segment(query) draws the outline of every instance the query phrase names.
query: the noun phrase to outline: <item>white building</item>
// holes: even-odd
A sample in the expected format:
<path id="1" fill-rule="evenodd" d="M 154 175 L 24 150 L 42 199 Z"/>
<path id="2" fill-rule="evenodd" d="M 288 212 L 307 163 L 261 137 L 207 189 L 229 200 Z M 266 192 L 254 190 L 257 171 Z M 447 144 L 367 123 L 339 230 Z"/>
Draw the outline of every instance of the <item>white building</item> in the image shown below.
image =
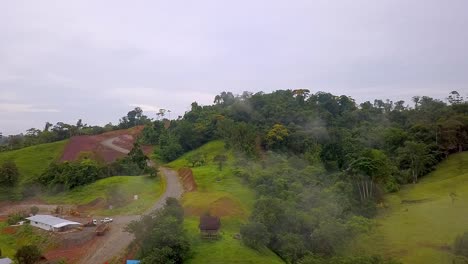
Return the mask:
<path id="1" fill-rule="evenodd" d="M 12 264 L 13 262 L 11 259 L 7 258 L 0 258 L 0 264 Z"/>
<path id="2" fill-rule="evenodd" d="M 37 215 L 30 217 L 29 217 L 25 219 L 29 220 L 31 225 L 48 231 L 57 231 L 59 232 L 64 231 L 71 228 L 80 226 L 81 224 L 82 223 L 75 222 L 60 218 L 49 215 Z"/>

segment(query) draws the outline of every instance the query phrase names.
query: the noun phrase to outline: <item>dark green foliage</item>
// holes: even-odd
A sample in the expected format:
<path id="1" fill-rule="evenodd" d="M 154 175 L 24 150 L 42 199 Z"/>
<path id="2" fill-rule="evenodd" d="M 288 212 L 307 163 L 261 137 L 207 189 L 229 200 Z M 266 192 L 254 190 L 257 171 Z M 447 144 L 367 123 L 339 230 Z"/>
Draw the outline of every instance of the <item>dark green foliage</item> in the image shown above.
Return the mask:
<path id="1" fill-rule="evenodd" d="M 35 215 L 39 212 L 39 208 L 36 206 L 32 206 L 30 209 L 30 213 L 33 215 Z"/>
<path id="2" fill-rule="evenodd" d="M 206 157 L 200 153 L 196 153 L 191 155 L 190 154 L 187 158 L 188 163 L 189 162 L 191 167 L 195 167 L 204 165 L 206 162 Z"/>
<path id="3" fill-rule="evenodd" d="M 34 245 L 28 245 L 20 248 L 18 250 L 15 255 L 15 259 L 17 260 L 19 264 L 33 264 L 37 263 L 40 259 L 42 255 L 42 254 L 38 247 Z"/>
<path id="4" fill-rule="evenodd" d="M 165 129 L 163 121 L 157 121 L 146 125 L 143 130 L 140 139 L 142 143 L 152 145 L 156 145 L 159 143 L 159 139 L 162 132 Z"/>
<path id="5" fill-rule="evenodd" d="M 169 132 L 165 131 L 160 137 L 159 144 L 160 145 L 159 154 L 163 160 L 167 161 L 168 162 L 174 160 L 184 153 L 184 151 L 179 141 L 178 137 L 175 136 Z"/>
<path id="6" fill-rule="evenodd" d="M 144 170 L 147 166 L 147 162 L 149 159 L 143 152 L 138 141 L 135 141 L 135 142 L 132 149 L 128 154 L 128 158 L 134 163 L 142 170 Z"/>
<path id="7" fill-rule="evenodd" d="M 0 185 L 3 186 L 9 186 L 9 187 L 13 186 L 18 182 L 19 178 L 19 171 L 14 161 L 8 160 L 3 163 L 0 168 Z"/>
<path id="8" fill-rule="evenodd" d="M 56 163 L 52 163 L 43 174 L 39 177 L 38 181 L 44 185 L 55 187 L 55 191 L 68 190 L 73 189 L 73 188 L 91 183 L 101 178 L 106 178 L 105 169 L 94 161 L 92 160 L 86 159 L 79 162 L 72 162 Z"/>
<path id="9" fill-rule="evenodd" d="M 18 212 L 8 215 L 7 223 L 10 225 L 14 225 L 18 223 L 18 222 L 23 220 L 28 216 L 26 212 Z"/>
<path id="10" fill-rule="evenodd" d="M 41 175 L 37 181 L 43 185 L 51 187 L 50 190 L 57 191 L 70 190 L 79 186 L 89 184 L 103 178 L 112 176 L 129 175 L 131 176 L 136 175 L 149 174 L 154 177 L 159 173 L 157 167 L 148 167 L 148 159 L 144 154 L 139 144 L 135 142 L 134 146 L 128 155 L 110 164 L 101 164 L 94 160 L 85 157 L 82 159 L 74 162 L 52 163 Z"/>
<path id="11" fill-rule="evenodd" d="M 264 158 L 263 166 L 253 162 L 239 161 L 237 171 L 256 191 L 259 197 L 255 203 L 249 224 L 241 229 L 242 236 L 245 244 L 254 248 L 258 248 L 262 245 L 266 245 L 289 263 L 295 263 L 306 255 L 314 253 L 329 256 L 334 255 L 336 250 L 344 245 L 357 234 L 369 232 L 372 223 L 367 217 L 372 215 L 375 211 L 372 201 L 360 202 L 359 194 L 354 191 L 352 179 L 344 177 L 340 174 L 330 175 L 319 165 L 311 166 L 307 161 L 299 157 L 269 153 Z"/>
<path id="12" fill-rule="evenodd" d="M 248 246 L 255 249 L 260 249 L 268 244 L 270 240 L 270 235 L 267 230 L 266 226 L 261 223 L 255 222 L 250 222 L 240 228 L 240 233 L 242 237 L 242 241 Z"/>
<path id="13" fill-rule="evenodd" d="M 453 249 L 454 254 L 459 255 L 466 257 L 468 257 L 468 232 L 465 232 L 464 234 L 457 236 L 454 242 Z"/>
<path id="14" fill-rule="evenodd" d="M 384 259 L 379 256 L 374 256 L 344 257 L 335 257 L 327 258 L 316 255 L 309 255 L 300 260 L 297 264 L 402 264 L 399 262 L 391 259 L 387 260 Z"/>
<path id="15" fill-rule="evenodd" d="M 135 242 L 139 245 L 140 249 L 139 255 L 143 263 L 181 263 L 189 257 L 190 245 L 185 231 L 183 228 L 184 212 L 182 207 L 175 198 L 168 198 L 164 208 L 149 215 L 143 216 L 140 221 L 132 221 L 126 228 L 127 231 L 135 235 Z"/>

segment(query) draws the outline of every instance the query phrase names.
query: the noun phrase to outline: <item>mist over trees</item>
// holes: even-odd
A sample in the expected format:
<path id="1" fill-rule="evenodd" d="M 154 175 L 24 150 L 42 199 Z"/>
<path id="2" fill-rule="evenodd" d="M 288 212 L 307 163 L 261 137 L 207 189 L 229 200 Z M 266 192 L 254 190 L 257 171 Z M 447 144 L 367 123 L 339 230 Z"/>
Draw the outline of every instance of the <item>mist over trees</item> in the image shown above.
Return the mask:
<path id="1" fill-rule="evenodd" d="M 368 232 L 372 225 L 372 219 L 384 193 L 398 191 L 402 184 L 415 183 L 450 154 L 468 149 L 468 103 L 454 92 L 450 93 L 446 102 L 425 96 L 415 96 L 412 102 L 380 100 L 358 104 L 349 96 L 338 96 L 323 92 L 311 93 L 308 89 L 296 90 L 282 90 L 269 93 L 244 93 L 238 97 L 226 91 L 215 97 L 213 105 L 201 106 L 193 102 L 190 109 L 183 117 L 171 122 L 169 127 L 163 120 L 157 120 L 145 127 L 142 140 L 146 142 L 157 142 L 159 148 L 156 152 L 163 160 L 169 161 L 214 139 L 222 139 L 236 154 L 236 174 L 255 190 L 257 197 L 250 220 L 240 231 L 244 243 L 257 250 L 267 246 L 288 263 L 395 263 L 378 257 L 336 258 L 337 251 L 351 241 L 358 234 Z"/>

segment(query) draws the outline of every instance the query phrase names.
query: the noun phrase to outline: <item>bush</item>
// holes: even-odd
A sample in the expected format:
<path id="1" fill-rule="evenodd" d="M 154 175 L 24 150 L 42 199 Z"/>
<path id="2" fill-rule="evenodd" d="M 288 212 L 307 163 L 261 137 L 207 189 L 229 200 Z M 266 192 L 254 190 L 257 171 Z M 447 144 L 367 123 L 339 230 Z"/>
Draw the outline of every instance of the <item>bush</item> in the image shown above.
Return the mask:
<path id="1" fill-rule="evenodd" d="M 24 246 L 19 249 L 18 250 L 15 255 L 15 259 L 21 264 L 32 264 L 37 263 L 40 259 L 42 255 L 41 252 L 37 246 L 33 245 L 26 245 L 28 246 Z"/>
<path id="2" fill-rule="evenodd" d="M 18 213 L 10 214 L 8 217 L 7 223 L 10 225 L 14 225 L 21 221 L 27 216 L 25 212 L 16 212 Z"/>
<path id="3" fill-rule="evenodd" d="M 0 185 L 7 186 L 13 186 L 18 182 L 19 178 L 19 171 L 14 161 L 5 161 L 0 168 Z"/>
<path id="4" fill-rule="evenodd" d="M 468 257 L 468 232 L 465 232 L 464 234 L 457 236 L 454 242 L 453 249 L 454 254 L 463 256 Z"/>
<path id="5" fill-rule="evenodd" d="M 35 215 L 39 212 L 39 208 L 36 206 L 32 206 L 30 209 L 31 214 L 34 215 Z"/>
<path id="6" fill-rule="evenodd" d="M 268 244 L 270 240 L 270 236 L 266 227 L 266 226 L 261 223 L 255 222 L 251 222 L 241 227 L 240 232 L 240 233 L 242 237 L 242 241 L 248 246 L 255 249 L 259 249 L 263 247 Z"/>

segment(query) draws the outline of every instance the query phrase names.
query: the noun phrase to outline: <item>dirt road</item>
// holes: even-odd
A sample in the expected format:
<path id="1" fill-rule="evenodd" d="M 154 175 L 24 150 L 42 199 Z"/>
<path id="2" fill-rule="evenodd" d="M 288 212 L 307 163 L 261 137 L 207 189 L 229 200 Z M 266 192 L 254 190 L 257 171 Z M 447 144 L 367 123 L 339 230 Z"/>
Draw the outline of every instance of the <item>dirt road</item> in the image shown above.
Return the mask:
<path id="1" fill-rule="evenodd" d="M 126 149 L 116 145 L 113 142 L 119 138 L 117 137 L 112 137 L 114 138 L 110 138 L 101 142 L 102 145 L 124 154 L 128 154 L 130 151 Z"/>
<path id="2" fill-rule="evenodd" d="M 122 229 L 131 221 L 140 219 L 141 215 L 132 215 L 130 216 L 116 216 L 113 223 L 111 225 L 111 230 L 101 237 L 97 238 L 96 246 L 93 251 L 88 253 L 79 263 L 84 264 L 97 264 L 104 263 L 121 252 L 130 244 L 133 239 L 133 235 L 126 232 Z M 164 193 L 145 214 L 147 214 L 155 210 L 163 207 L 167 198 L 172 197 L 179 199 L 184 191 L 179 181 L 177 172 L 170 169 L 161 167 L 160 171 L 166 182 L 166 189 Z M 129 151 L 113 144 L 112 143 L 115 138 L 111 138 L 101 143 L 101 144 L 119 151 L 118 149 L 124 150 L 128 152 Z"/>

